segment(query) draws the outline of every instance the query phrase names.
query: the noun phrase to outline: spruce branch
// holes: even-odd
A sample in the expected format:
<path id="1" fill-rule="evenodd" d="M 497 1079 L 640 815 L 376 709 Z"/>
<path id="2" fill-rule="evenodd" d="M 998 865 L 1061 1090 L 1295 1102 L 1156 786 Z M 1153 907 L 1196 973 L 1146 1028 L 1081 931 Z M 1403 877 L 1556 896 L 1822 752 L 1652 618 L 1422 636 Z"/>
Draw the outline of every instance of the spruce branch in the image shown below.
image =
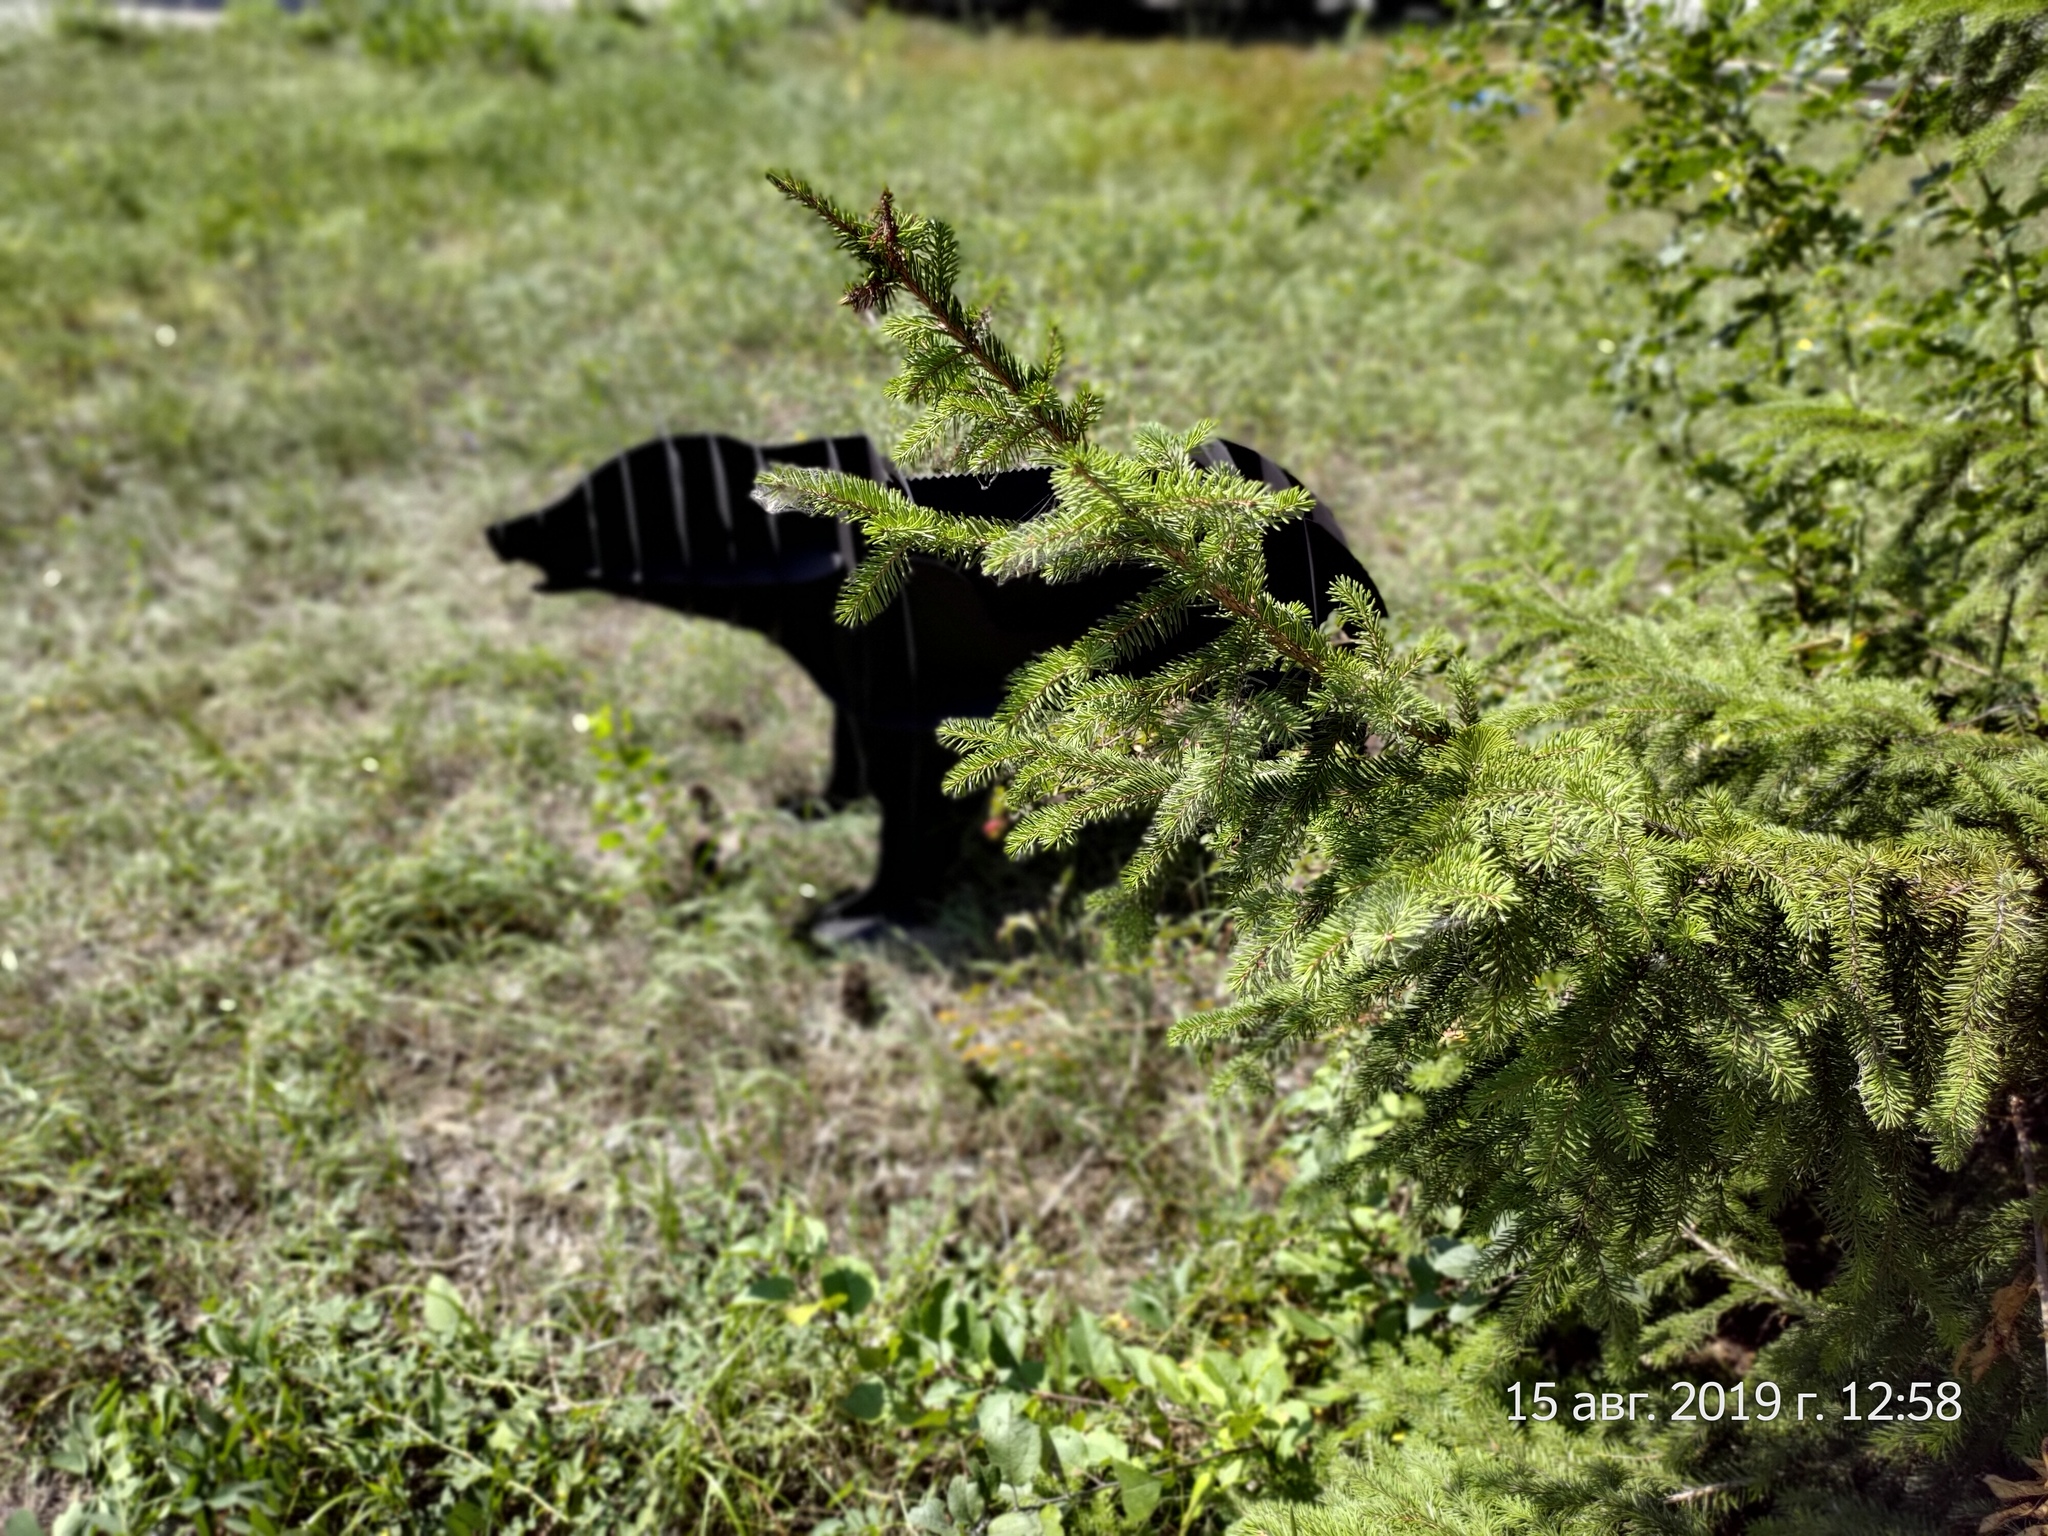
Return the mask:
<path id="1" fill-rule="evenodd" d="M 1101 821 L 1140 817 L 1147 826 L 1117 885 L 1091 899 L 1117 937 L 1143 942 L 1169 869 L 1198 849 L 1207 892 L 1231 914 L 1230 1002 L 1177 1024 L 1178 1044 L 1233 1050 L 1237 1080 L 1255 1084 L 1304 1046 L 1341 1047 L 1353 1065 L 1352 1102 L 1409 1094 L 1429 1066 L 1424 1113 L 1398 1122 L 1372 1155 L 1503 1236 L 1500 1261 L 1524 1277 L 1510 1311 L 1533 1323 L 1563 1307 L 1635 1328 L 1645 1306 L 1640 1270 L 1683 1242 L 1834 1349 L 1901 1294 L 1947 1329 L 1961 1301 L 1942 1290 L 1904 1169 L 1962 1159 L 2026 1039 L 2020 1000 L 2048 964 L 2048 921 L 2036 848 L 2048 827 L 2048 748 L 1951 707 L 1915 675 L 1815 662 L 1842 627 L 1765 625 L 1702 578 L 1683 598 L 1630 612 L 1627 574 L 1571 585 L 1535 569 L 1503 572 L 1476 604 L 1505 645 L 1487 669 L 1441 638 L 1398 644 L 1364 590 L 1337 583 L 1333 631 L 1266 591 L 1262 535 L 1303 502 L 1196 460 L 1207 430 L 1142 430 L 1121 454 L 1088 440 L 1044 365 L 1030 370 L 952 290 L 959 257 L 950 233 L 883 203 L 859 218 L 785 180 L 861 264 L 855 306 L 884 311 L 904 360 L 893 390 L 925 412 L 907 442 L 963 445 L 974 463 L 1030 452 L 1052 468 L 1051 504 L 1018 525 L 980 526 L 814 472 L 779 470 L 764 485 L 780 502 L 855 521 L 870 552 L 841 615 L 872 618 L 914 557 L 974 562 L 989 576 L 1063 581 L 1126 565 L 1152 578 L 1126 607 L 1019 669 L 991 718 L 946 722 L 954 793 L 1005 783 L 1017 814 L 1006 845 L 1015 856 L 1070 845 Z M 1698 1211 L 1809 1195 L 1845 1254 L 1844 1279 L 1813 1299 L 1690 1225 Z M 1864 464 L 1985 466 L 1988 439 L 1912 437 L 1910 413 L 1814 407 L 1774 419 L 1838 475 Z M 1211 629 L 1156 666 L 1132 665 L 1198 620 Z M 1889 1291 L 1870 1266 L 1918 1254 Z M 1941 644 L 1976 655 L 1989 639 L 1957 633 Z M 2031 656 L 2015 620 L 2011 672 Z M 1842 232 L 1802 233 L 1808 256 Z"/>
<path id="2" fill-rule="evenodd" d="M 834 232 L 841 247 L 865 268 L 865 276 L 848 288 L 843 302 L 863 314 L 886 315 L 897 293 L 908 293 L 963 357 L 1018 404 L 1035 429 L 1036 442 L 1007 444 L 1017 463 L 1028 448 L 1054 454 L 1082 446 L 1099 411 L 1099 399 L 1085 389 L 1067 402 L 1051 387 L 1061 354 L 1056 334 L 1045 361 L 1035 368 L 1023 366 L 994 330 L 985 311 L 971 314 L 952 287 L 959 263 L 951 229 L 940 220 L 899 219 L 891 192 L 884 187 L 871 218 L 846 210 L 793 173 L 770 172 L 768 178 L 786 197 L 812 212 Z M 935 393 L 948 382 L 945 353 L 914 355 L 906 361 L 926 364 L 927 376 L 907 370 L 906 394 Z M 1008 467 L 983 462 L 979 468 Z M 915 331 L 904 336 L 915 345 Z"/>
<path id="3" fill-rule="evenodd" d="M 1680 1226 L 1681 1235 L 1729 1275 L 1769 1298 L 1794 1317 L 1804 1316 L 1814 1309 L 1811 1298 L 1796 1295 L 1784 1285 L 1772 1280 L 1729 1250 L 1705 1237 L 1692 1222 L 1686 1222 Z"/>
<path id="4" fill-rule="evenodd" d="M 1258 487 L 1227 467 L 1196 470 L 1189 457 L 1211 429 L 1205 423 L 1192 434 L 1141 431 L 1135 458 L 1111 454 L 1089 440 L 1102 398 L 1084 385 L 1068 400 L 1055 380 L 1062 358 L 1057 332 L 1040 364 L 1025 366 L 983 312 L 971 312 L 955 290 L 959 255 L 953 233 L 942 221 L 901 215 L 886 188 L 869 217 L 853 213 L 793 174 L 774 171 L 768 178 L 783 194 L 818 217 L 863 271 L 844 299 L 861 313 L 887 314 L 900 294 L 911 299 L 915 312 L 890 321 L 904 361 L 890 391 L 925 409 L 905 445 L 929 449 L 959 430 L 971 468 L 994 469 L 1036 458 L 1053 464 L 1057 504 L 1051 512 L 996 534 L 938 517 L 913 529 L 893 528 L 835 496 L 817 471 L 778 470 L 765 482 L 784 504 L 855 516 L 874 540 L 888 569 L 862 581 L 846 617 L 871 617 L 900 580 L 902 549 L 977 559 L 997 579 L 1029 572 L 1055 579 L 1132 561 L 1152 568 L 1228 620 L 1253 629 L 1281 663 L 1316 678 L 1329 670 L 1334 648 L 1312 625 L 1265 592 L 1261 566 L 1226 532 L 1221 549 L 1211 549 L 1213 529 L 1246 533 L 1302 513 L 1306 494 Z M 1444 734 L 1424 726 L 1425 739 L 1440 743 Z"/>

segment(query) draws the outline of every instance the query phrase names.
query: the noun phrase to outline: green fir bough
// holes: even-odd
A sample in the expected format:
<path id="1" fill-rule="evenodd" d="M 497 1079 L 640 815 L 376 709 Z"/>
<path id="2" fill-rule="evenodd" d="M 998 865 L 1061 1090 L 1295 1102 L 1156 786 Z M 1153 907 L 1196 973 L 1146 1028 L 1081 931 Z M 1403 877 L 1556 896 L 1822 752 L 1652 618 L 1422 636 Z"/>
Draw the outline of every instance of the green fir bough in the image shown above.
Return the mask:
<path id="1" fill-rule="evenodd" d="M 1782 137 L 1809 103 L 1763 90 L 1719 17 L 1690 32 L 1638 19 L 1626 69 L 1588 54 L 1601 34 L 1583 27 L 1559 93 L 1664 74 L 1682 100 L 1648 96 L 1616 174 L 1621 195 L 1727 180 L 1720 144 L 1795 208 L 1719 221 L 1684 203 L 1668 279 L 1633 266 L 1661 341 L 1634 341 L 1615 381 L 1676 396 L 1673 460 L 1698 509 L 1677 593 L 1538 559 L 1486 588 L 1479 614 L 1504 643 L 1483 667 L 1443 635 L 1400 641 L 1360 591 L 1339 584 L 1330 627 L 1266 592 L 1260 534 L 1303 502 L 1194 460 L 1210 429 L 1142 428 L 1122 452 L 1094 440 L 1099 398 L 1058 392 L 1059 349 L 1027 368 L 955 289 L 960 257 L 945 225 L 881 205 L 862 217 L 788 176 L 777 184 L 825 220 L 861 270 L 847 302 L 885 319 L 905 361 L 891 391 L 922 410 L 905 452 L 1053 469 L 1054 505 L 1018 526 L 949 517 L 851 476 L 778 468 L 761 481 L 773 504 L 854 519 L 874 546 L 842 609 L 850 622 L 882 610 L 911 558 L 970 561 L 995 578 L 1063 579 L 1134 563 L 1153 581 L 1126 609 L 1020 671 L 992 719 L 948 722 L 955 790 L 1006 784 L 1019 855 L 1135 815 L 1148 827 L 1118 886 L 1096 900 L 1127 942 L 1145 933 L 1164 870 L 1198 851 L 1234 929 L 1233 1002 L 1181 1021 L 1178 1041 L 1228 1055 L 1227 1075 L 1250 1081 L 1311 1046 L 1346 1061 L 1352 1111 L 1404 1092 L 1422 1102 L 1352 1173 L 1402 1178 L 1427 1202 L 1459 1207 L 1524 1339 L 1593 1327 L 1592 1377 L 1652 1390 L 1742 1318 L 1750 1373 L 1833 1395 L 1843 1381 L 1964 1378 L 1958 1412 L 1884 1427 L 1812 1423 L 1661 1445 L 1672 1466 L 1717 1477 L 1665 1511 L 1765 1511 L 1796 1493 L 1904 1477 L 1930 1517 L 1968 1504 L 1970 1476 L 2048 1429 L 2039 1354 L 1996 1332 L 1993 1297 L 2032 1277 L 2014 1132 L 2042 1087 L 2048 963 L 2048 754 L 2036 727 L 2038 385 L 2009 325 L 1991 363 L 1944 338 L 1999 306 L 1981 254 L 1918 274 L 1885 271 L 1888 241 L 1845 209 L 1855 174 L 1797 167 Z M 1796 332 L 1873 272 L 1920 331 L 1890 340 L 1885 385 L 1923 415 L 1880 433 L 1873 398 L 1798 387 Z M 2035 192 L 2007 188 L 1979 165 L 1976 200 L 1944 169 L 1953 217 L 2033 283 Z M 1924 143 L 1960 125 L 1953 45 L 1900 24 L 1869 47 L 1942 100 L 1915 129 Z M 1809 67 L 1822 110 L 1867 123 L 1870 67 Z M 1168 664 L 1133 668 L 1146 648 L 1200 616 L 1221 629 Z M 1846 49 L 1811 16 L 1773 16 L 1817 48 Z M 1943 604 L 1912 606 L 1944 561 Z M 1497 1367 L 1497 1384 L 1538 1371 L 1528 1355 Z"/>

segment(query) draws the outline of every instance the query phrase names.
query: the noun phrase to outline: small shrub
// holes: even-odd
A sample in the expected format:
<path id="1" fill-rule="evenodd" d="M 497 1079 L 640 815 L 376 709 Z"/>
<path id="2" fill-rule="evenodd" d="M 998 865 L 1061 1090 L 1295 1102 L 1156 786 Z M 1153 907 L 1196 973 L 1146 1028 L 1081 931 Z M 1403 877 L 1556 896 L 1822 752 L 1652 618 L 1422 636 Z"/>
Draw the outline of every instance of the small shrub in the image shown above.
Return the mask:
<path id="1" fill-rule="evenodd" d="M 187 1523 L 253 1531 L 716 1530 L 788 1531 L 901 1529 L 902 1518 L 872 1494 L 928 1483 L 908 1523 L 931 1536 L 1159 1527 L 1216 1531 L 1245 1494 L 1298 1492 L 1310 1426 L 1347 1422 L 1366 1372 L 1403 1359 L 1412 1391 L 1441 1369 L 1441 1327 L 1392 1352 L 1359 1325 L 1407 1273 L 1389 1235 L 1362 1240 L 1351 1222 L 1305 1226 L 1276 1247 L 1271 1224 L 1230 1233 L 1152 1288 L 1174 1301 L 1158 1324 L 1070 1309 L 1019 1288 L 993 1256 L 907 1255 L 889 1274 L 833 1252 L 824 1224 L 789 1205 L 745 1220 L 717 1201 L 682 1201 L 666 1180 L 633 1191 L 669 1264 L 664 1284 L 628 1313 L 604 1318 L 600 1342 L 576 1330 L 576 1312 L 622 1304 L 601 1286 L 558 1297 L 558 1315 L 525 1325 L 501 1319 L 443 1278 L 362 1298 L 282 1292 L 216 1304 L 174 1345 L 175 1370 L 149 1386 L 111 1383 L 80 1410 L 54 1463 L 89 1488 L 56 1523 L 58 1534 L 139 1532 Z"/>
<path id="2" fill-rule="evenodd" d="M 1725 1441 L 1666 1441 L 1664 1469 L 1695 1474 L 1702 1510 L 1730 1489 L 1759 1500 L 1884 1479 L 1932 1525 L 1974 1518 L 1975 1475 L 2041 1442 L 2040 1356 L 2018 1346 L 1997 1300 L 2048 1285 L 2032 1130 L 2048 1087 L 2042 980 L 2048 973 L 2048 756 L 2038 644 L 2048 572 L 2039 312 L 2048 298 L 2040 161 L 2000 153 L 2043 121 L 2028 97 L 2048 74 L 2048 22 L 1945 5 L 1886 13 L 1711 9 L 1687 27 L 1628 15 L 1618 28 L 1529 6 L 1560 107 L 1607 83 L 1639 102 L 1611 176 L 1618 197 L 1671 213 L 1675 234 L 1640 285 L 1663 325 L 1615 368 L 1666 413 L 1701 506 L 1690 591 L 1638 602 L 1631 563 L 1598 580 L 1556 550 L 1474 594 L 1506 644 L 1488 668 L 1448 635 L 1398 636 L 1361 586 L 1335 580 L 1330 624 L 1270 593 L 1262 537 L 1309 502 L 1202 462 L 1214 426 L 1137 428 L 1121 453 L 1095 439 L 1106 397 L 1065 374 L 1057 332 L 1036 360 L 1017 354 L 959 288 L 962 249 L 950 228 L 881 200 L 864 216 L 781 174 L 770 179 L 823 222 L 858 270 L 845 302 L 881 322 L 903 359 L 888 392 L 918 412 L 898 451 L 977 472 L 1047 465 L 1054 496 L 1021 524 L 950 516 L 854 475 L 776 466 L 757 481 L 770 505 L 857 522 L 870 548 L 838 600 L 844 623 L 880 618 L 919 557 L 1056 580 L 1134 566 L 1152 585 L 1116 615 L 1020 669 L 990 718 L 946 721 L 953 793 L 1006 789 L 1012 855 L 1065 847 L 1106 822 L 1146 819 L 1139 848 L 1092 904 L 1133 952 L 1150 939 L 1174 859 L 1199 848 L 1233 932 L 1232 1000 L 1182 1019 L 1176 1040 L 1229 1058 L 1224 1079 L 1263 1088 L 1311 1045 L 1349 1057 L 1338 1126 L 1414 1089 L 1423 1104 L 1348 1170 L 1399 1179 L 1483 1232 L 1460 1276 L 1498 1285 L 1532 1366 L 1546 1335 L 1587 1333 L 1610 1395 L 1676 1393 L 1717 1357 L 1819 1396 L 1849 1435 L 1742 1420 Z M 1594 1529 L 1638 1529 L 1624 1482 L 1586 1478 L 1535 1428 L 1505 1430 L 1551 1492 L 1532 1502 L 1497 1482 L 1459 1527 L 1508 1530 L 1562 1507 Z M 1872 162 L 1913 150 L 1932 163 L 1891 216 L 1930 223 L 1963 260 L 1914 271 L 1846 200 Z M 1375 1532 L 1461 1473 L 1447 1460 L 1402 1493 L 1358 1499 L 1338 1527 Z M 1765 86 L 1855 152 L 1828 166 Z M 1167 663 L 1154 648 L 1200 614 L 1222 629 Z M 1915 1393 L 1915 1411 L 1858 1415 L 1852 1371 L 1869 1396 Z M 1834 346 L 1840 389 L 1799 370 Z M 1444 64 L 1468 110 L 1479 82 Z M 1490 58 L 1483 32 L 1456 65 Z"/>
<path id="3" fill-rule="evenodd" d="M 501 847 L 454 835 L 438 836 L 422 852 L 404 855 L 371 867 L 350 883 L 339 898 L 332 923 L 333 942 L 344 951 L 426 964 L 487 958 L 521 942 L 559 938 L 571 914 L 585 907 L 589 892 L 573 859 L 553 842 L 523 832 Z"/>
<path id="4" fill-rule="evenodd" d="M 300 24 L 309 41 L 327 42 L 346 35 L 357 36 L 366 55 L 404 68 L 433 69 L 465 57 L 490 67 L 521 71 L 543 79 L 553 78 L 560 65 L 553 39 L 540 19 L 494 0 L 341 0 L 319 8 Z"/>
<path id="5" fill-rule="evenodd" d="M 52 9 L 52 26 L 59 37 L 97 44 L 111 49 L 135 47 L 147 39 L 140 28 L 122 17 L 112 5 L 100 0 L 63 0 Z"/>

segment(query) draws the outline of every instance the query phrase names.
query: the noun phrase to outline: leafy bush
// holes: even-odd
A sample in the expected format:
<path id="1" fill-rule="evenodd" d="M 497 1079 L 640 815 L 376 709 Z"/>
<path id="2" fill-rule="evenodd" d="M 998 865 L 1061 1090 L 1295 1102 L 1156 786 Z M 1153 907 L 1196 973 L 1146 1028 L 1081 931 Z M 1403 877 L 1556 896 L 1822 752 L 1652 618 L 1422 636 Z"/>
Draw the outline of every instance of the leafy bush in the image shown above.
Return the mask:
<path id="1" fill-rule="evenodd" d="M 566 36 L 560 26 L 513 0 L 322 0 L 295 24 L 299 35 L 320 44 L 355 37 L 367 56 L 401 68 L 428 70 L 461 61 L 553 81 L 565 66 L 565 46 L 587 41 Z M 689 49 L 727 67 L 741 63 L 756 47 L 792 28 L 816 22 L 830 10 L 819 0 L 587 0 L 578 9 L 586 19 L 623 23 L 634 28 L 657 28 Z"/>
<path id="2" fill-rule="evenodd" d="M 297 31 L 310 41 L 329 43 L 348 36 L 358 39 L 365 55 L 402 68 L 429 69 L 460 58 L 492 67 L 522 71 L 544 79 L 553 77 L 561 65 L 556 41 L 540 18 L 502 0 L 325 0 L 297 22 Z"/>

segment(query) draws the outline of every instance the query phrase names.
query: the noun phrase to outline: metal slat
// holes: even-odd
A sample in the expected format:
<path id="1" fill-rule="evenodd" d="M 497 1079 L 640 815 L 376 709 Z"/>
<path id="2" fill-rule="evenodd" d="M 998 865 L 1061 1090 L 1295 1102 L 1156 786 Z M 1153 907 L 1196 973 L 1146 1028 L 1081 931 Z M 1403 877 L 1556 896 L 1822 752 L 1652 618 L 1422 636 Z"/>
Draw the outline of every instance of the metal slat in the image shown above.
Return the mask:
<path id="1" fill-rule="evenodd" d="M 717 438 L 714 434 L 704 434 L 703 438 L 710 460 L 716 501 L 722 524 L 727 536 L 728 564 L 737 565 L 737 548 L 729 489 Z"/>
<path id="2" fill-rule="evenodd" d="M 764 509 L 772 554 L 778 561 L 782 555 L 779 534 L 779 513 L 774 509 Z M 757 478 L 765 467 L 766 463 L 759 445 L 754 443 L 753 448 Z M 751 487 L 748 500 L 753 501 Z"/>
<path id="3" fill-rule="evenodd" d="M 630 453 L 623 453 L 616 461 L 624 495 L 625 516 L 633 562 L 632 580 L 635 585 L 644 584 L 644 564 L 635 495 L 630 467 Z"/>
<path id="4" fill-rule="evenodd" d="M 683 474 L 678 451 L 669 433 L 665 430 L 660 434 L 666 454 L 672 495 L 673 513 L 679 540 L 685 574 L 694 566 L 687 520 L 687 505 Z"/>
<path id="5" fill-rule="evenodd" d="M 912 609 L 910 586 L 907 582 L 901 595 L 900 606 L 903 614 L 909 686 L 912 691 L 912 702 L 915 706 L 915 689 L 918 676 L 918 657 Z M 916 497 L 912 491 L 910 482 L 893 463 L 890 467 L 896 469 L 896 477 L 905 497 L 915 503 Z"/>
<path id="6" fill-rule="evenodd" d="M 849 573 L 855 568 L 856 560 L 851 524 L 844 514 L 837 514 L 835 519 L 841 569 Z M 829 469 L 835 472 L 844 472 L 834 439 L 828 435 L 825 441 Z M 870 454 L 872 459 L 873 449 L 870 440 Z M 879 479 L 879 475 L 870 477 Z"/>

